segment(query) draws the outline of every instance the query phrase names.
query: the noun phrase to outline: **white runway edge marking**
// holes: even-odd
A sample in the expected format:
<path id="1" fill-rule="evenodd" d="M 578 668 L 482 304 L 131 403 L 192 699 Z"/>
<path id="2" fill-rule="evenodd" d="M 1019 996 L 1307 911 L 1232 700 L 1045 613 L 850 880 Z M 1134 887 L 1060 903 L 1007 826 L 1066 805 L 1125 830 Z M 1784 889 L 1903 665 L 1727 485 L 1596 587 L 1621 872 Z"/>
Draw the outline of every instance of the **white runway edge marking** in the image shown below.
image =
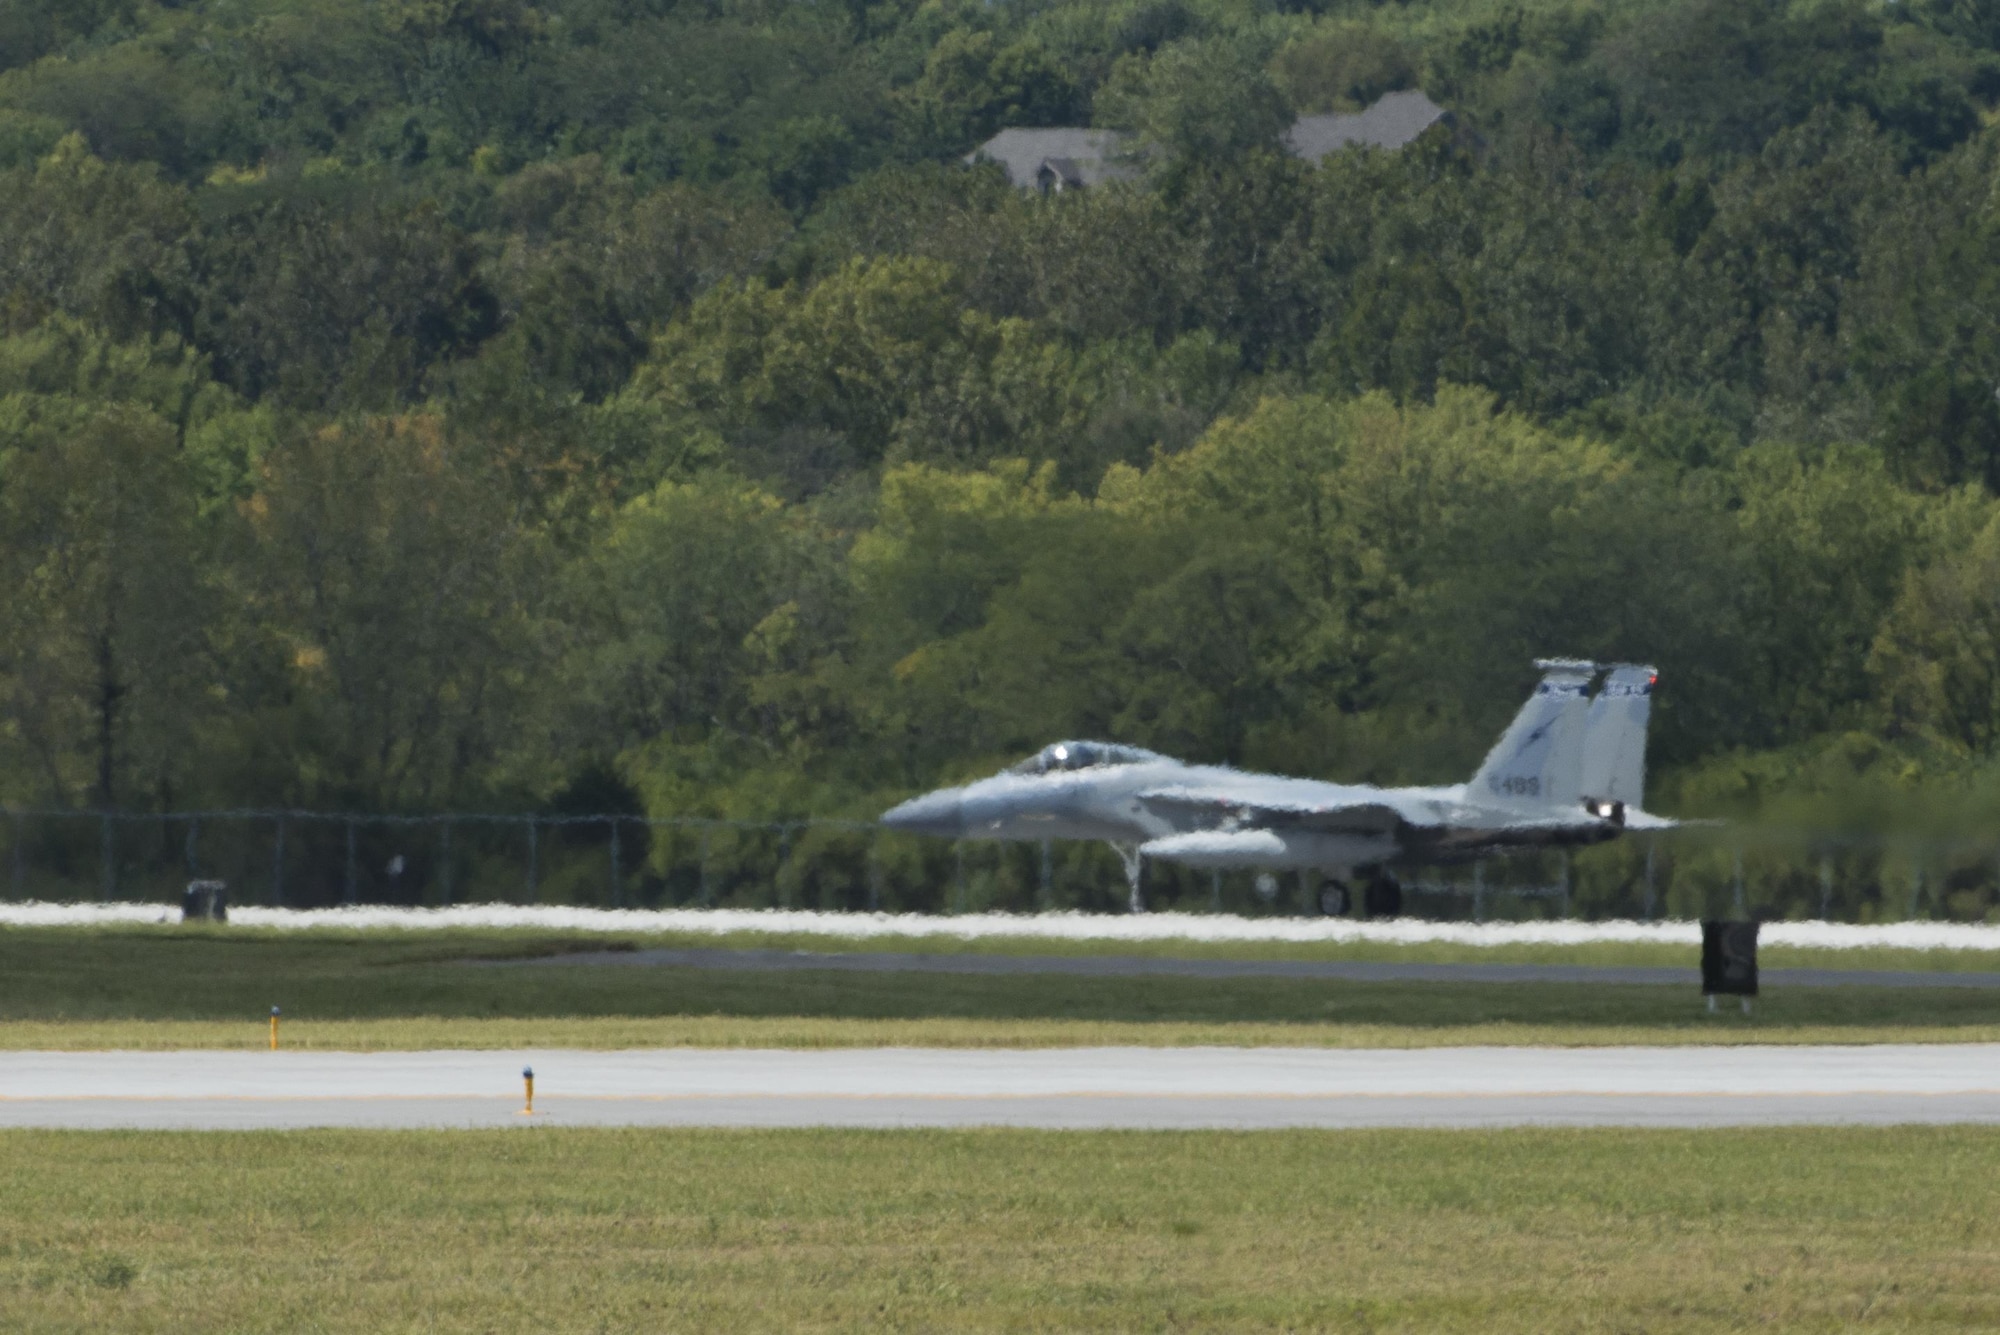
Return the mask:
<path id="1" fill-rule="evenodd" d="M 718 936 L 737 933 L 805 935 L 848 941 L 882 938 L 994 939 L 1132 942 L 1443 943 L 1470 946 L 1584 944 L 1602 942 L 1647 942 L 1698 947 L 1701 929 L 1695 921 L 1558 921 L 1474 924 L 1400 920 L 1383 922 L 1174 913 L 1111 916 L 1074 913 L 937 915 L 766 910 L 694 909 L 626 910 L 489 904 L 433 908 L 370 906 L 308 910 L 232 907 L 230 920 L 238 925 L 286 930 L 424 930 L 498 928 L 610 933 L 669 933 Z M 1878 947 L 2000 951 L 2000 925 L 1917 922 L 1860 925 L 1817 922 L 1765 923 L 1760 940 L 1766 945 L 1837 949 Z M 0 905 L 0 926 L 178 924 L 179 909 L 159 904 L 64 904 L 30 902 Z"/>
<path id="2" fill-rule="evenodd" d="M 0 1058 L 0 1127 L 218 1129 L 557 1126 L 1200 1128 L 1583 1125 L 1682 1127 L 1801 1124 L 2000 1123 L 2000 1045 L 1539 1050 L 1490 1047 L 1418 1050 L 1179 1049 L 738 1051 L 697 1050 L 354 1053 L 13 1053 Z M 522 1118 L 517 1072 L 526 1063 L 538 1072 L 536 1117 Z"/>

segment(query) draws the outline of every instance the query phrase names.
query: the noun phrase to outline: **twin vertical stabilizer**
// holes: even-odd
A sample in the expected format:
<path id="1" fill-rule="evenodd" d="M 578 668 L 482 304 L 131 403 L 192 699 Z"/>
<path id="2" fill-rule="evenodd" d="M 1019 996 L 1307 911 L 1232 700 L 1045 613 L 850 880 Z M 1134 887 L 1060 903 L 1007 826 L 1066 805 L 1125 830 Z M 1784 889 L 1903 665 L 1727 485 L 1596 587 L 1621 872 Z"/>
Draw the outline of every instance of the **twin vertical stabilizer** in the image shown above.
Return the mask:
<path id="1" fill-rule="evenodd" d="M 1653 689 L 1658 673 L 1650 666 L 1625 664 L 1613 666 L 1590 704 L 1585 726 L 1581 781 L 1583 799 L 1636 811 L 1643 809 L 1646 737 Z"/>
<path id="2" fill-rule="evenodd" d="M 1544 674 L 1535 691 L 1468 784 L 1468 796 L 1477 801 L 1530 806 L 1571 805 L 1583 796 L 1579 784 L 1589 685 L 1597 669 L 1594 663 L 1577 660 L 1538 660 Z"/>
<path id="3" fill-rule="evenodd" d="M 1469 800 L 1513 806 L 1572 808 L 1581 802 L 1602 815 L 1642 809 L 1646 734 L 1656 670 L 1648 666 L 1623 664 L 1606 667 L 1586 660 L 1537 660 L 1543 675 L 1534 692 L 1466 787 Z M 1590 684 L 1601 670 L 1607 673 L 1595 697 L 1588 695 Z"/>

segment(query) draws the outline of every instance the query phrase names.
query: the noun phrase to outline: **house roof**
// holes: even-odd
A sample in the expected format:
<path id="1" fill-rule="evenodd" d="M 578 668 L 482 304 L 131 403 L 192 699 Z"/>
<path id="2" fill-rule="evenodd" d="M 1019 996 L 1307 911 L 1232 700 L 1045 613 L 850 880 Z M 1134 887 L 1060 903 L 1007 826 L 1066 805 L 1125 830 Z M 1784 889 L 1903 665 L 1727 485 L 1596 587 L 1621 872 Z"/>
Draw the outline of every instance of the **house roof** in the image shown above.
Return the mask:
<path id="1" fill-rule="evenodd" d="M 1039 183 L 1042 173 L 1046 172 L 1053 178 L 1062 182 L 1067 187 L 1085 185 L 1082 166 L 1075 159 L 1056 157 L 1052 157 L 1044 160 L 1037 172 L 1037 179 Z"/>
<path id="2" fill-rule="evenodd" d="M 1333 151 L 1356 145 L 1372 146 L 1388 150 L 1400 149 L 1448 114 L 1419 89 L 1388 93 L 1360 113 L 1307 116 L 1296 121 L 1284 137 L 1288 148 L 1298 156 L 1315 164 Z"/>
<path id="3" fill-rule="evenodd" d="M 1029 190 L 1041 185 L 1045 169 L 1067 187 L 1138 177 L 1139 167 L 1129 154 L 1134 147 L 1131 137 L 1118 131 L 1077 127 L 1007 128 L 963 158 L 967 164 L 990 160 L 1003 165 L 1013 185 Z M 1419 89 L 1388 93 L 1360 113 L 1307 116 L 1297 120 L 1284 135 L 1287 148 L 1298 157 L 1316 163 L 1334 151 L 1359 144 L 1390 150 L 1400 149 L 1449 114 Z"/>
<path id="4" fill-rule="evenodd" d="M 1046 128 L 1007 128 L 965 157 L 968 164 L 987 159 L 1002 164 L 1014 186 L 1034 188 L 1044 163 L 1062 163 L 1057 171 L 1072 183 L 1090 185 L 1102 181 L 1137 177 L 1136 167 L 1119 159 L 1128 137 L 1116 131 L 1071 127 Z"/>

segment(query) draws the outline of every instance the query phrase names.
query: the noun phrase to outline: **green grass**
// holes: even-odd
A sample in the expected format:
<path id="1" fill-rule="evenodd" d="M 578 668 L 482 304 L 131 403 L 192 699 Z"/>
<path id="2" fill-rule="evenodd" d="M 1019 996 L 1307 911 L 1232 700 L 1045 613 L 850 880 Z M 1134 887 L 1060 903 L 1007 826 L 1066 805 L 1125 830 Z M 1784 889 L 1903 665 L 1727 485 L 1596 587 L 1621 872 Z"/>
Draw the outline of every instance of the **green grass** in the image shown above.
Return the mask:
<path id="1" fill-rule="evenodd" d="M 570 1017 L 484 1018 L 419 1016 L 374 1020 L 320 1020 L 286 1023 L 281 1040 L 287 1050 L 371 1051 L 560 1048 L 796 1048 L 895 1047 L 1016 1049 L 1087 1046 L 1314 1046 L 1336 1048 L 1403 1048 L 1490 1045 L 1581 1047 L 1775 1044 L 2000 1043 L 2000 1024 L 1791 1024 L 1725 1014 L 1682 1025 L 1489 1022 L 1429 1026 L 1338 1022 L 1309 1023 L 950 1019 L 844 1019 L 807 1016 Z M 263 1020 L 243 1021 L 0 1021 L 0 1051 L 263 1049 L 268 1041 Z"/>
<path id="2" fill-rule="evenodd" d="M 1084 978 L 1048 975 L 968 976 L 810 971 L 776 973 L 563 965 L 484 968 L 468 961 L 603 946 L 595 938 L 525 933 L 244 933 L 212 927 L 0 930 L 0 1047 L 259 1046 L 270 1005 L 283 1007 L 288 1046 L 338 1047 L 768 1045 L 1048 1046 L 1081 1043 L 1282 1043 L 1385 1046 L 1469 1043 L 2000 1041 L 2000 990 L 1778 989 L 1761 998 L 1753 1017 L 1706 1013 L 1691 987 L 1506 984 L 1361 983 L 1290 979 Z"/>
<path id="3" fill-rule="evenodd" d="M 2000 1326 L 2000 1130 L 1985 1128 L 1789 1129 L 1686 1132 L 1628 1131 L 1142 1133 L 524 1130 L 492 1132 L 0 1133 L 0 1321 L 9 1331 L 1190 1330 L 1958 1330 Z"/>

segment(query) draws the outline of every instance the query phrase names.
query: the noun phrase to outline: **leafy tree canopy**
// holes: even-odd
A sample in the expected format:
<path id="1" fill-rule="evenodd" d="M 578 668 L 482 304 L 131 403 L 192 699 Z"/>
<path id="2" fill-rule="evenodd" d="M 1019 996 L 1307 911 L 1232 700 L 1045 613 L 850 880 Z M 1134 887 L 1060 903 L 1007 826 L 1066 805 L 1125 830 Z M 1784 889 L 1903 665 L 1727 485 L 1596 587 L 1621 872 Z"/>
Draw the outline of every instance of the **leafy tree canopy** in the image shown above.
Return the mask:
<path id="1" fill-rule="evenodd" d="M 1980 4 L 1756 0 L 1216 4 L 1205 0 L 791 4 L 760 0 L 285 0 L 274 4 L 0 3 L 0 608 L 0 799 L 155 807 L 269 799 L 404 811 L 608 801 L 710 815 L 870 814 L 893 793 L 989 768 L 1058 734 L 1102 734 L 1202 759 L 1383 780 L 1452 779 L 1472 765 L 1544 652 L 1648 660 L 1664 670 L 1654 753 L 1664 792 L 1694 807 L 1835 791 L 1837 776 L 1984 775 L 2000 764 L 1993 594 L 2000 561 L 2000 230 L 1995 211 L 2000 29 Z M 1059 124 L 1125 131 L 1129 177 L 1043 196 L 966 157 L 997 130 Z M 1451 117 L 1402 150 L 1292 156 L 1289 124 L 1423 88 Z"/>

